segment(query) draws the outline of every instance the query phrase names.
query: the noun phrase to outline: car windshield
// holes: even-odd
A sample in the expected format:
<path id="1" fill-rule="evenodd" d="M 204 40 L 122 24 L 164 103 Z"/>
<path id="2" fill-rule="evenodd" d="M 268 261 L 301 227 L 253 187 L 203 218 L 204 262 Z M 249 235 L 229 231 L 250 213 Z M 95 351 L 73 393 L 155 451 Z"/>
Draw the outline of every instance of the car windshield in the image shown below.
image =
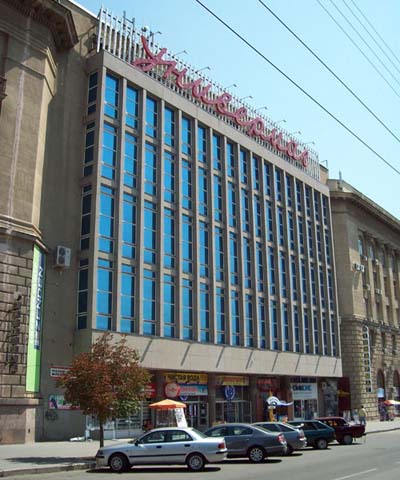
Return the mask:
<path id="1" fill-rule="evenodd" d="M 193 432 L 201 438 L 208 438 L 207 435 L 206 435 L 202 432 L 201 432 L 198 430 L 194 428 L 190 428 L 191 432 Z"/>

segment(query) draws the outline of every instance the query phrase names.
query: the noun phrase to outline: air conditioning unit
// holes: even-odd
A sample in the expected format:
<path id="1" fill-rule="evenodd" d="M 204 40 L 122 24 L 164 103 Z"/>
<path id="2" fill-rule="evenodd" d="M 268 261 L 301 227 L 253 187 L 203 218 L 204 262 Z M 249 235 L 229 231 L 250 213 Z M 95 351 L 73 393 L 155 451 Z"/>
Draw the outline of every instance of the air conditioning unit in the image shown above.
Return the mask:
<path id="1" fill-rule="evenodd" d="M 364 289 L 368 291 L 370 291 L 370 289 L 371 289 L 369 284 L 364 284 Z"/>
<path id="2" fill-rule="evenodd" d="M 381 295 L 382 293 L 381 289 L 377 288 L 375 288 L 375 292 L 377 295 Z"/>
<path id="3" fill-rule="evenodd" d="M 54 266 L 58 268 L 66 268 L 70 267 L 71 253 L 71 249 L 60 245 L 56 247 L 55 255 L 55 259 Z"/>
<path id="4" fill-rule="evenodd" d="M 354 263 L 354 269 L 357 271 L 364 273 L 365 269 L 364 265 L 356 263 Z"/>
<path id="5" fill-rule="evenodd" d="M 378 266 L 380 263 L 378 259 L 375 259 L 374 262 L 374 264 Z"/>

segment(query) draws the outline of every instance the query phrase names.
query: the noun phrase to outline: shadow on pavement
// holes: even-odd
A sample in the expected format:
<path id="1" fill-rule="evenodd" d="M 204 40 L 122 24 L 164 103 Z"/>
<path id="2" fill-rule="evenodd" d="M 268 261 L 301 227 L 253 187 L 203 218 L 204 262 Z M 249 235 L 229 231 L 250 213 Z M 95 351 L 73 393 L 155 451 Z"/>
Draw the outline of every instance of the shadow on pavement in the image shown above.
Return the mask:
<path id="1" fill-rule="evenodd" d="M 51 465 L 57 464 L 76 463 L 83 463 L 87 462 L 94 461 L 94 457 L 13 457 L 4 459 L 10 462 L 24 464 Z"/>
<path id="2" fill-rule="evenodd" d="M 137 467 L 133 467 L 126 472 L 125 473 L 129 472 L 145 474 L 164 473 L 169 473 L 186 474 L 190 473 L 187 467 L 182 465 L 182 467 Z M 111 469 L 103 468 L 98 469 L 92 469 L 87 471 L 86 473 L 105 474 L 114 474 Z M 219 467 L 213 467 L 207 466 L 200 472 L 205 473 L 211 472 L 210 473 L 219 471 L 222 469 Z"/>

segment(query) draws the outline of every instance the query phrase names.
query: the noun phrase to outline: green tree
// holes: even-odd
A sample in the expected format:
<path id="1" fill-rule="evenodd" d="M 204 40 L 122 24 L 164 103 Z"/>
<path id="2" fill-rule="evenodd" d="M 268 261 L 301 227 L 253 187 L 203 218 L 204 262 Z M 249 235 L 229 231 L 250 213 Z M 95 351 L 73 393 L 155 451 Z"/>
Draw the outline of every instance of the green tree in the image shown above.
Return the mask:
<path id="1" fill-rule="evenodd" d="M 140 366 L 138 352 L 126 345 L 126 338 L 122 337 L 117 343 L 113 343 L 113 335 L 107 331 L 93 343 L 89 352 L 85 352 L 74 357 L 70 370 L 58 380 L 57 386 L 65 388 L 65 400 L 79 407 L 84 414 L 97 417 L 100 428 L 100 446 L 104 446 L 104 424 L 108 419 L 118 417 L 126 417 L 136 412 L 140 406 L 140 402 L 144 396 L 145 386 L 150 382 L 150 376 L 146 369 Z"/>

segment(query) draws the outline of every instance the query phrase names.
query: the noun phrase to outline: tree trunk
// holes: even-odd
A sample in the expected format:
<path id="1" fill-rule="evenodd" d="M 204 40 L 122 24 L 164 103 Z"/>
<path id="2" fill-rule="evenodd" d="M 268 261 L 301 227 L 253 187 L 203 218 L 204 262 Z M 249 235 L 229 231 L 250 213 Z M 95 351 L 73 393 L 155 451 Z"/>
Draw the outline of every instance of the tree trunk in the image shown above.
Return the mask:
<path id="1" fill-rule="evenodd" d="M 100 439 L 99 437 L 100 443 L 100 448 L 104 446 L 104 430 L 103 421 L 99 419 L 99 425 L 100 431 L 99 429 Z"/>

